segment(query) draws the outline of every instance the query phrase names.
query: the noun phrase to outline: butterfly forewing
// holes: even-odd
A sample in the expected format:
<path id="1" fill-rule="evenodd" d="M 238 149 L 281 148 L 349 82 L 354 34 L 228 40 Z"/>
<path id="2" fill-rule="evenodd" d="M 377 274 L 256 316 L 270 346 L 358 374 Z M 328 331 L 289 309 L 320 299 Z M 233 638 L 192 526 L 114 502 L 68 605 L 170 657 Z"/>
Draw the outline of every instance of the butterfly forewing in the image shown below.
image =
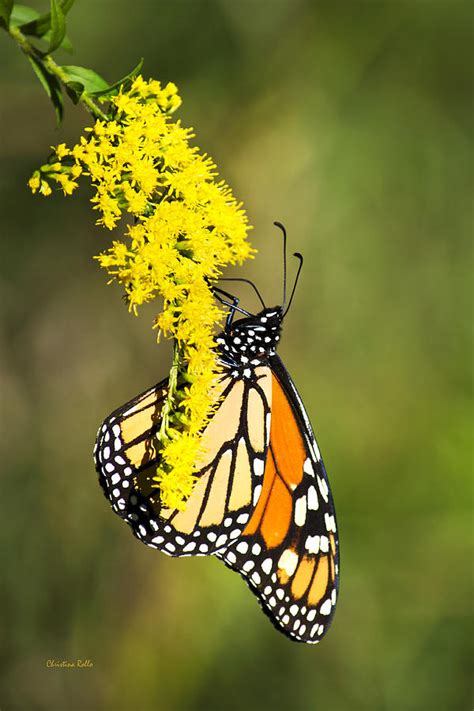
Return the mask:
<path id="1" fill-rule="evenodd" d="M 303 642 L 317 643 L 328 629 L 334 612 L 338 587 L 338 544 L 334 508 L 326 474 L 312 430 L 300 399 L 292 382 L 279 360 L 273 359 L 271 431 L 261 494 L 252 516 L 241 537 L 224 551 L 217 553 L 228 566 L 241 573 L 258 598 L 264 610 L 280 630 L 294 639 Z"/>

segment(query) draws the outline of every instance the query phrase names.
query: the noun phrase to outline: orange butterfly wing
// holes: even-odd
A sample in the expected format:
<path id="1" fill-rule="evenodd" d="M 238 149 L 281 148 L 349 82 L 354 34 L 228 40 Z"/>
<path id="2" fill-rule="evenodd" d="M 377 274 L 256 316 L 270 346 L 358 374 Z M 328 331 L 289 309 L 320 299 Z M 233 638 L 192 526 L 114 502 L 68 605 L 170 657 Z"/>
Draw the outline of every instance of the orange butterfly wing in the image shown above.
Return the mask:
<path id="1" fill-rule="evenodd" d="M 334 508 L 325 470 L 305 411 L 294 385 L 276 356 L 272 363 L 272 394 L 270 440 L 259 500 L 241 537 L 223 553 L 216 554 L 231 568 L 241 573 L 276 627 L 295 640 L 303 642 L 317 643 L 327 630 L 331 622 L 337 597 L 339 557 Z"/>

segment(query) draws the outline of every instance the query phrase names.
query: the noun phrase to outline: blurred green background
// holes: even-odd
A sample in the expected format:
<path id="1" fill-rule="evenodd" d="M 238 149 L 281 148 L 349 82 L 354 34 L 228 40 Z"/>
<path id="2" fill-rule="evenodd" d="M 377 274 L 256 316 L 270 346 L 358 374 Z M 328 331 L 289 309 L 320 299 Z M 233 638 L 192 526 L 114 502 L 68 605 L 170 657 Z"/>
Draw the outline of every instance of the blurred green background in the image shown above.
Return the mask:
<path id="1" fill-rule="evenodd" d="M 177 82 L 185 102 L 178 115 L 196 129 L 199 145 L 211 154 L 249 212 L 258 257 L 240 273 L 256 280 L 269 304 L 281 300 L 280 238 L 272 224 L 276 218 L 287 225 L 291 250 L 303 251 L 306 261 L 298 293 L 286 322 L 281 354 L 304 398 L 325 458 L 337 506 L 342 552 L 341 596 L 332 630 L 318 647 L 293 644 L 274 630 L 241 579 L 214 559 L 172 560 L 138 543 L 109 508 L 98 487 L 91 454 L 97 426 L 111 410 L 163 376 L 170 362 L 167 347 L 156 346 L 151 328 L 153 305 L 134 319 L 91 257 L 109 244 L 112 235 L 95 227 L 86 189 L 69 199 L 32 197 L 24 184 L 55 142 L 75 140 L 87 119 L 81 108 L 67 107 L 65 126 L 56 131 L 52 109 L 24 57 L 2 32 L 0 36 L 0 196 L 2 223 L 0 360 L 2 491 L 0 514 L 2 568 L 1 709 L 121 711 L 314 711 L 463 711 L 471 708 L 471 324 L 472 58 L 472 4 L 465 2 L 313 2 L 306 0 L 80 1 L 70 13 L 70 32 L 76 54 L 61 61 L 94 67 L 111 81 L 123 75 L 144 55 L 146 75 Z M 78 670 L 46 669 L 47 659 L 91 659 L 93 668 Z M 244 303 L 257 307 L 247 292 Z"/>

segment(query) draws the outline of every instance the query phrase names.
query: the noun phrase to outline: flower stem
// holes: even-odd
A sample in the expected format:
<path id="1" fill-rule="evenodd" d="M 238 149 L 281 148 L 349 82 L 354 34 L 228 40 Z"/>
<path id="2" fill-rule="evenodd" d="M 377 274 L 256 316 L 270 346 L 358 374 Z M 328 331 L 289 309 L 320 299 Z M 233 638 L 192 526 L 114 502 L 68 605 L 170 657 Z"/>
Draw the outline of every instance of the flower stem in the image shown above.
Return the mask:
<path id="1" fill-rule="evenodd" d="M 170 437 L 168 434 L 170 413 L 172 413 L 174 401 L 176 395 L 179 366 L 181 358 L 180 349 L 177 341 L 174 341 L 174 347 L 173 360 L 169 375 L 167 395 L 162 408 L 161 415 L 162 419 L 158 437 L 163 442 Z"/>
<path id="2" fill-rule="evenodd" d="M 55 62 L 51 55 L 44 54 L 31 44 L 27 38 L 18 27 L 10 27 L 8 31 L 10 35 L 24 53 L 39 62 L 46 68 L 48 72 L 56 77 L 65 88 L 69 80 L 62 67 Z M 88 93 L 84 91 L 79 100 L 94 117 L 107 120 L 108 116 L 103 112 L 96 102 Z"/>

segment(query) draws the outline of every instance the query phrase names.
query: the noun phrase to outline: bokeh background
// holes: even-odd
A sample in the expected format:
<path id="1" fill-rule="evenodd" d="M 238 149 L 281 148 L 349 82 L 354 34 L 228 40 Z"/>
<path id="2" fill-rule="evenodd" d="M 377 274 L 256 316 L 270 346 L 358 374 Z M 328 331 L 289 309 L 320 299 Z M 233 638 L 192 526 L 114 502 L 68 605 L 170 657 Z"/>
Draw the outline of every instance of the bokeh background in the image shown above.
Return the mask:
<path id="1" fill-rule="evenodd" d="M 2 241 L 0 291 L 1 480 L 1 708 L 46 711 L 267 711 L 464 711 L 471 708 L 471 328 L 472 54 L 472 5 L 467 2 L 319 2 L 307 0 L 80 1 L 70 13 L 70 33 L 76 54 L 61 61 L 94 67 L 111 81 L 123 75 L 144 55 L 146 74 L 178 83 L 184 99 L 180 118 L 197 130 L 199 146 L 210 153 L 250 214 L 258 257 L 240 273 L 256 280 L 269 304 L 281 300 L 280 238 L 272 224 L 276 218 L 287 225 L 291 250 L 303 251 L 306 261 L 296 299 L 285 324 L 281 353 L 305 400 L 323 451 L 337 506 L 342 552 L 341 596 L 332 630 L 318 647 L 293 644 L 274 630 L 241 579 L 214 559 L 172 560 L 138 543 L 109 508 L 97 484 L 91 454 L 97 426 L 108 412 L 166 374 L 170 351 L 154 342 L 152 305 L 133 318 L 91 257 L 110 243 L 110 234 L 95 227 L 86 189 L 69 199 L 31 197 L 24 183 L 55 142 L 75 140 L 88 117 L 69 104 L 63 128 L 56 130 L 50 105 L 30 67 L 5 34 L 0 34 L 0 189 Z M 81 670 L 46 669 L 47 659 L 90 659 L 94 667 Z M 241 294 L 249 308 L 257 307 L 250 294 Z"/>

